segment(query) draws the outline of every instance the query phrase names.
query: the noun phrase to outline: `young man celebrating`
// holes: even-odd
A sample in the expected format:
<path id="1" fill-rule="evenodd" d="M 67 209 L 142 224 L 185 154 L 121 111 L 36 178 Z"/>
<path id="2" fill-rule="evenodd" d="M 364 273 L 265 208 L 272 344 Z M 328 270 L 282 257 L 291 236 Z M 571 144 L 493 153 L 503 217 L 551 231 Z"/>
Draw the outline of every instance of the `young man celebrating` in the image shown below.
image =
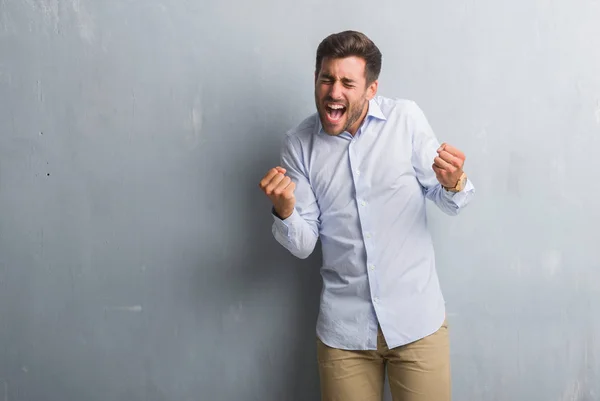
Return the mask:
<path id="1" fill-rule="evenodd" d="M 260 187 L 273 203 L 273 234 L 278 242 L 298 258 L 306 258 L 313 252 L 317 239 L 321 240 L 323 256 L 321 271 L 323 286 L 316 332 L 322 399 L 326 401 L 381 401 L 386 366 L 393 399 L 399 401 L 449 401 L 451 392 L 448 332 L 445 315 L 445 306 L 436 271 L 434 252 L 426 220 L 426 198 L 433 202 L 448 215 L 456 215 L 467 205 L 474 193 L 473 185 L 463 171 L 464 153 L 449 144 L 439 144 L 422 111 L 413 101 L 376 96 L 381 65 L 381 53 L 374 43 L 361 32 L 346 31 L 328 36 L 319 45 L 316 56 L 315 97 L 317 113 L 307 118 L 285 136 L 280 165 L 267 172 L 260 182 Z"/>

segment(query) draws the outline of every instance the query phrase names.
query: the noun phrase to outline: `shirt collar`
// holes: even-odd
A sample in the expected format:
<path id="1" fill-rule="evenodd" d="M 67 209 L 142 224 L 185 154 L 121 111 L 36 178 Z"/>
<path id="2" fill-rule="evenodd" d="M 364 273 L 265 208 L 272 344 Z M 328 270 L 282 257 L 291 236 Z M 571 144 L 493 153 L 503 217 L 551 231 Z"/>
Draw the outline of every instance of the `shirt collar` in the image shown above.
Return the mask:
<path id="1" fill-rule="evenodd" d="M 378 103 L 376 102 L 375 98 L 374 98 L 369 101 L 369 107 L 367 115 L 372 117 L 386 121 L 387 119 L 381 110 Z"/>

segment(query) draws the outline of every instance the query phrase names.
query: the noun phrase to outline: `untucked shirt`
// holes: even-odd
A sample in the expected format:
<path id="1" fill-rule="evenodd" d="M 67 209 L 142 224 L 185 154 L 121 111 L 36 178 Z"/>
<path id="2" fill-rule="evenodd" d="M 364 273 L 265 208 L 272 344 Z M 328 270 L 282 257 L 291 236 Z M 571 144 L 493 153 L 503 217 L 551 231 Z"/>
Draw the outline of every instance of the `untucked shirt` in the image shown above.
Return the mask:
<path id="1" fill-rule="evenodd" d="M 377 96 L 369 102 L 367 117 L 354 136 L 346 132 L 334 137 L 325 133 L 317 113 L 310 116 L 285 135 L 281 155 L 281 163 L 296 186 L 295 192 L 296 202 L 292 215 L 282 221 L 274 213 L 272 231 L 277 241 L 297 257 L 306 259 L 313 251 L 317 241 L 321 240 L 322 256 L 321 274 L 323 281 L 316 331 L 319 339 L 329 346 L 342 349 L 373 350 L 377 348 L 377 333 L 379 324 L 389 347 L 393 348 L 415 341 L 435 332 L 445 320 L 445 305 L 436 270 L 434 250 L 427 226 L 426 199 L 432 201 L 448 215 L 457 215 L 470 201 L 474 193 L 473 183 L 468 179 L 465 189 L 457 193 L 447 191 L 440 185 L 432 168 L 440 144 L 422 111 L 414 101 Z"/>

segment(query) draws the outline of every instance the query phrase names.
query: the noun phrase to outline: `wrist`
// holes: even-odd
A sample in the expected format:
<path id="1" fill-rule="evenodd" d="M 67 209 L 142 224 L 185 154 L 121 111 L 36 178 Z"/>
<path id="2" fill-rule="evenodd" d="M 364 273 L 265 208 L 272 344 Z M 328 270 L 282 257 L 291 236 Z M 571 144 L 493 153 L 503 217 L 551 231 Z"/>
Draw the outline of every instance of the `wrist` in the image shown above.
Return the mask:
<path id="1" fill-rule="evenodd" d="M 273 207 L 272 209 L 272 213 L 277 217 L 282 220 L 285 220 L 291 216 L 293 212 L 293 208 L 291 211 L 287 210 L 280 211 L 276 209 L 278 208 Z"/>
<path id="2" fill-rule="evenodd" d="M 465 187 L 467 182 L 467 177 L 466 173 L 462 172 L 457 181 L 452 187 L 444 186 L 443 187 L 446 191 L 455 193 L 458 192 L 462 191 Z"/>

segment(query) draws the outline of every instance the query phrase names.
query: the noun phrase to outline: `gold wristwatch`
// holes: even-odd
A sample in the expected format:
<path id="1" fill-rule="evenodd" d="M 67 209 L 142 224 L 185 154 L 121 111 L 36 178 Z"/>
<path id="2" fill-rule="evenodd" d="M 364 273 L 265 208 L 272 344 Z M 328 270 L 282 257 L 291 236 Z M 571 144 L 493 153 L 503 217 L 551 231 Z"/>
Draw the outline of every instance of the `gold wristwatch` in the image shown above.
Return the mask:
<path id="1" fill-rule="evenodd" d="M 463 172 L 461 176 L 459 178 L 455 186 L 451 188 L 445 187 L 444 187 L 447 191 L 454 192 L 459 192 L 463 190 L 465 186 L 467 181 L 467 177 L 466 173 Z"/>

